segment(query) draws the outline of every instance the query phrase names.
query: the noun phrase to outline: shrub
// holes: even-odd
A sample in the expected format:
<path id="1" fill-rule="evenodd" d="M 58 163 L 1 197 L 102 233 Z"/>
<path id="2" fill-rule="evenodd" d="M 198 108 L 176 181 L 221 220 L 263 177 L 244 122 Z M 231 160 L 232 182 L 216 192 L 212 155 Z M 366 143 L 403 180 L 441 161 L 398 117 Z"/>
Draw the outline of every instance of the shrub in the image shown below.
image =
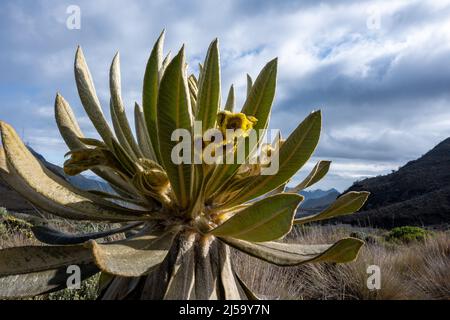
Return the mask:
<path id="1" fill-rule="evenodd" d="M 386 240 L 392 242 L 397 242 L 408 243 L 414 241 L 423 241 L 429 234 L 429 232 L 423 228 L 411 226 L 404 226 L 398 227 L 392 229 L 386 236 Z"/>
<path id="2" fill-rule="evenodd" d="M 0 236 L 7 236 L 15 233 L 19 233 L 30 239 L 34 237 L 31 231 L 31 224 L 21 219 L 15 217 L 9 214 L 5 208 L 0 208 Z"/>

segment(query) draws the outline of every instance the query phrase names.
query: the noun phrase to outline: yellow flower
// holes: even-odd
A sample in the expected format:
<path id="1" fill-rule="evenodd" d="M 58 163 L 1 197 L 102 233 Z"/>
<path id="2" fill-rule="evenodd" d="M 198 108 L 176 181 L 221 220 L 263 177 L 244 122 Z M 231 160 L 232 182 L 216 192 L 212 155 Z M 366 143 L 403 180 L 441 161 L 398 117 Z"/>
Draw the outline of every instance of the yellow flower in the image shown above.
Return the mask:
<path id="1" fill-rule="evenodd" d="M 247 136 L 249 132 L 257 122 L 256 118 L 252 116 L 248 116 L 243 113 L 232 113 L 228 111 L 220 111 L 217 116 L 217 123 L 220 130 L 226 138 L 226 131 L 231 129 L 232 130 L 242 130 L 243 136 Z M 227 140 L 229 140 L 227 136 Z"/>

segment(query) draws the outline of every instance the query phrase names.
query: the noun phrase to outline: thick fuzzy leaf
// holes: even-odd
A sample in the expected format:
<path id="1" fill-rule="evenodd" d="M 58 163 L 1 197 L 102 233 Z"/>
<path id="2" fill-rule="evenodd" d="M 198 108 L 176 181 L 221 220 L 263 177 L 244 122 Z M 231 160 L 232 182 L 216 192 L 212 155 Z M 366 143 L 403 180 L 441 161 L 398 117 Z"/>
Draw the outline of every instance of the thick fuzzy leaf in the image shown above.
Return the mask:
<path id="1" fill-rule="evenodd" d="M 184 70 L 184 46 L 174 59 L 170 63 L 161 81 L 158 97 L 158 117 L 157 119 L 159 142 L 160 149 L 165 151 L 161 153 L 162 163 L 166 171 L 179 205 L 183 208 L 187 208 L 191 193 L 191 176 L 192 164 L 177 164 L 172 161 L 172 152 L 174 148 L 179 142 L 172 140 L 172 135 L 175 130 L 180 129 L 185 129 L 190 133 L 192 129 L 192 117 L 186 76 Z"/>
<path id="2" fill-rule="evenodd" d="M 66 281 L 71 274 L 67 272 L 67 267 L 71 265 L 78 265 L 81 269 L 81 278 L 84 279 L 98 272 L 98 270 L 92 263 L 92 258 L 89 250 L 81 246 L 24 246 L 4 249 L 0 250 L 0 298 L 14 298 L 31 296 L 61 289 L 66 287 Z"/>
<path id="3" fill-rule="evenodd" d="M 225 236 L 256 242 L 268 241 L 280 238 L 290 232 L 293 220 L 297 207 L 303 199 L 302 196 L 294 194 L 278 194 L 256 202 L 239 212 L 235 213 L 232 217 L 216 228 L 209 232 L 216 236 L 221 237 Z"/>
<path id="4" fill-rule="evenodd" d="M 195 250 L 194 250 L 196 234 L 194 233 L 181 235 L 182 238 L 179 243 L 178 254 L 175 262 L 172 271 L 164 297 L 164 299 L 171 300 L 178 300 L 187 299 L 192 300 L 196 299 L 195 292 Z"/>
<path id="5" fill-rule="evenodd" d="M 113 276 L 106 273 L 102 272 L 99 282 L 99 291 L 100 295 L 99 299 L 104 300 L 126 300 L 137 299 L 134 295 L 137 291 L 135 289 L 141 281 L 141 277 L 125 277 Z M 100 282 L 104 279 L 103 283 Z"/>
<path id="6" fill-rule="evenodd" d="M 106 149 L 108 148 L 106 144 L 102 141 L 92 138 L 84 138 L 80 137 L 79 140 L 84 144 L 88 146 L 98 147 Z"/>
<path id="7" fill-rule="evenodd" d="M 163 261 L 167 254 L 178 231 L 173 229 L 162 234 L 159 232 L 153 232 L 122 241 L 120 243 L 104 244 L 99 244 L 92 240 L 88 244 L 91 248 L 94 256 L 94 260 L 97 265 L 102 271 L 119 276 L 134 277 L 141 276 L 150 272 Z"/>
<path id="8" fill-rule="evenodd" d="M 308 176 L 301 182 L 291 190 L 290 191 L 290 192 L 297 193 L 305 189 L 321 180 L 327 173 L 329 169 L 331 162 L 332 161 L 321 160 L 316 163 L 316 164 Z"/>
<path id="9" fill-rule="evenodd" d="M 47 270 L 23 274 L 17 274 L 6 276 L 0 276 L 0 299 L 14 299 L 32 297 L 57 291 L 67 288 L 67 281 L 71 273 L 67 273 L 67 266 L 61 266 L 63 267 Z M 76 264 L 80 269 L 80 280 L 82 281 L 94 275 L 100 271 L 95 264 L 91 263 L 89 264 Z"/>
<path id="10" fill-rule="evenodd" d="M 241 111 L 248 116 L 254 116 L 258 121 L 254 127 L 255 130 L 268 127 L 267 126 L 272 104 L 275 95 L 277 68 L 277 57 L 266 64 L 266 65 L 262 70 L 255 81 L 251 86 L 251 89 Z"/>
<path id="11" fill-rule="evenodd" d="M 85 60 L 81 47 L 78 47 L 75 60 L 75 77 L 79 95 L 83 106 L 90 119 L 105 143 L 109 146 L 114 138 L 113 134 L 104 116 L 94 85 L 90 72 Z"/>
<path id="12" fill-rule="evenodd" d="M 220 108 L 220 99 L 221 95 L 220 80 L 220 62 L 218 44 L 218 40 L 216 39 L 210 44 L 204 64 L 201 81 L 200 80 L 198 91 L 196 120 L 202 121 L 202 126 L 203 132 L 211 128 L 214 128 L 217 114 Z"/>
<path id="13" fill-rule="evenodd" d="M 13 128 L 4 122 L 0 122 L 0 126 L 3 145 L 5 151 L 9 174 L 3 175 L 8 184 L 33 204 L 51 213 L 71 219 L 83 219 L 121 221 L 138 220 L 145 219 L 146 215 L 137 213 L 119 206 L 87 192 L 78 190 L 69 183 L 49 170 L 36 159 L 22 142 Z"/>
<path id="14" fill-rule="evenodd" d="M 178 242 L 179 237 L 174 240 L 174 241 L 172 246 L 163 262 L 157 267 L 151 273 L 147 275 L 139 298 L 143 300 L 159 300 L 163 299 L 172 273 L 173 267 L 176 261 L 178 254 L 179 240 Z"/>
<path id="15" fill-rule="evenodd" d="M 86 241 L 94 239 L 98 239 L 102 238 L 116 234 L 125 232 L 136 228 L 143 223 L 133 223 L 119 228 L 114 229 L 101 232 L 97 232 L 84 234 L 71 234 L 65 233 L 55 229 L 45 226 L 33 226 L 31 229 L 35 237 L 40 241 L 46 244 L 57 245 L 61 245 L 80 244 Z"/>
<path id="16" fill-rule="evenodd" d="M 5 176 L 9 174 L 9 171 L 6 158 L 5 152 L 3 146 L 0 145 L 0 177 L 5 175 Z"/>
<path id="17" fill-rule="evenodd" d="M 283 266 L 290 266 L 314 262 L 328 262 L 341 263 L 350 262 L 356 259 L 359 251 L 364 242 L 355 238 L 347 238 L 340 240 L 334 244 L 330 245 L 311 245 L 291 244 L 274 242 L 254 243 L 226 237 L 220 239 L 229 245 L 250 255 L 276 265 Z"/>
<path id="18" fill-rule="evenodd" d="M 293 176 L 308 160 L 314 151 L 319 141 L 321 126 L 321 114 L 319 110 L 310 114 L 294 131 L 283 144 L 280 149 L 273 157 L 278 157 L 279 161 L 279 168 L 277 173 L 273 175 L 261 175 L 252 180 L 241 193 L 226 205 L 231 206 L 242 203 L 262 195 L 280 186 Z"/>
<path id="19" fill-rule="evenodd" d="M 119 134 L 125 140 L 130 147 L 133 154 L 137 157 L 142 157 L 142 152 L 137 144 L 132 132 L 126 115 L 124 106 L 121 95 L 121 83 L 120 66 L 120 62 L 119 53 L 117 53 L 114 58 L 111 65 L 110 72 L 110 82 L 111 102 L 112 108 L 117 119 L 119 130 L 116 130 L 116 134 L 119 138 Z"/>
<path id="20" fill-rule="evenodd" d="M 92 262 L 92 257 L 89 250 L 80 245 L 76 245 L 72 246 L 28 246 L 7 248 L 0 250 L 0 276 L 4 276 L 16 274 L 22 274 L 35 272 L 53 269 L 74 264 L 84 264 Z"/>
<path id="21" fill-rule="evenodd" d="M 229 91 L 224 109 L 224 110 L 232 112 L 234 112 L 235 104 L 235 94 L 234 87 L 235 86 L 231 85 Z"/>
<path id="22" fill-rule="evenodd" d="M 134 116 L 135 114 L 135 121 L 136 133 L 139 145 L 141 149 L 144 156 L 149 159 L 156 162 L 158 161 L 156 157 L 155 151 L 153 149 L 151 140 L 149 136 L 145 121 L 143 112 L 140 106 L 135 102 Z"/>
<path id="23" fill-rule="evenodd" d="M 115 131 L 118 142 L 120 145 L 132 159 L 137 159 L 136 155 L 129 144 L 123 132 L 113 104 L 113 102 L 111 98 L 110 105 L 110 112 L 114 130 Z M 114 140 L 113 139 L 113 144 L 114 142 L 118 143 Z"/>
<path id="24" fill-rule="evenodd" d="M 359 192 L 351 191 L 341 196 L 327 208 L 323 211 L 317 214 L 312 215 L 305 217 L 297 219 L 293 222 L 296 224 L 302 224 L 311 222 L 316 221 L 328 219 L 335 217 L 351 214 L 359 210 L 363 206 L 367 199 L 370 194 L 369 192 Z"/>
<path id="25" fill-rule="evenodd" d="M 197 241 L 195 249 L 196 254 L 195 267 L 195 293 L 196 299 L 203 300 L 216 300 L 220 297 L 219 284 L 219 280 L 218 280 L 220 269 L 217 262 L 219 260 L 218 253 L 218 245 L 223 245 L 220 241 L 213 237 L 202 237 Z"/>
<path id="26" fill-rule="evenodd" d="M 78 138 L 84 137 L 72 109 L 66 100 L 58 93 L 55 99 L 55 117 L 58 127 L 63 138 L 68 146 L 72 149 L 80 148 L 84 145 L 79 142 Z"/>
<path id="27" fill-rule="evenodd" d="M 110 70 L 110 83 L 111 99 L 114 110 L 121 130 L 120 131 L 124 138 L 128 143 L 132 149 L 136 156 L 141 157 L 142 155 L 140 149 L 135 140 L 128 121 L 122 99 L 121 94 L 121 85 L 120 66 L 119 53 L 117 53 L 114 58 Z"/>
<path id="28" fill-rule="evenodd" d="M 233 270 L 231 263 L 230 253 L 229 248 L 225 245 L 219 244 L 218 248 L 220 271 L 220 277 L 221 287 L 223 291 L 222 295 L 224 300 L 239 300 L 247 298 L 244 291 L 240 286 Z"/>
<path id="29" fill-rule="evenodd" d="M 81 149 L 86 146 L 83 142 L 84 136 L 80 129 L 72 110 L 70 106 L 64 98 L 58 93 L 55 100 L 55 117 L 60 133 L 70 150 Z M 129 193 L 130 186 L 118 175 L 110 170 L 106 170 L 102 168 L 94 168 L 92 171 L 115 187 L 120 189 L 123 192 Z"/>
<path id="30" fill-rule="evenodd" d="M 118 161 L 121 165 L 123 173 L 129 175 L 127 176 L 131 177 L 135 174 L 137 170 L 135 161 L 133 159 L 119 143 L 114 140 L 112 143 L 112 149 L 115 156 Z"/>
<path id="31" fill-rule="evenodd" d="M 143 96 L 142 101 L 144 116 L 151 141 L 159 163 L 161 163 L 160 149 L 159 144 L 157 126 L 157 106 L 159 82 L 159 72 L 162 66 L 162 55 L 165 31 L 163 31 L 156 42 L 153 48 L 146 67 L 143 84 Z"/>

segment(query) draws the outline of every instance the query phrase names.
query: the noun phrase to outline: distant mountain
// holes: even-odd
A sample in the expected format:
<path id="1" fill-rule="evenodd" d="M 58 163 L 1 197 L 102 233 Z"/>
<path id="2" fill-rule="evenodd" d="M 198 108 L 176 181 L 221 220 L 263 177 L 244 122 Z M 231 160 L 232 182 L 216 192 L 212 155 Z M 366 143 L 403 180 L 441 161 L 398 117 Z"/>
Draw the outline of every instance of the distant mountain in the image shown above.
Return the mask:
<path id="1" fill-rule="evenodd" d="M 314 197 L 310 197 L 304 193 L 306 193 L 307 192 L 302 192 L 299 194 L 302 194 L 305 198 L 300 207 L 302 208 L 313 209 L 318 210 L 323 209 L 328 206 L 333 202 L 336 200 L 336 199 L 340 194 L 335 188 L 328 190 L 325 191 L 319 190 L 312 191 L 315 192 L 319 191 L 323 194 L 320 196 Z"/>
<path id="2" fill-rule="evenodd" d="M 450 223 L 450 137 L 440 143 L 427 153 L 418 159 L 407 163 L 397 171 L 387 175 L 362 180 L 353 184 L 347 191 L 357 191 L 366 190 L 372 193 L 360 213 L 341 218 L 337 221 L 341 222 L 387 228 L 404 225 L 441 225 Z"/>
<path id="3" fill-rule="evenodd" d="M 94 179 L 88 178 L 82 175 L 72 176 L 65 175 L 63 168 L 47 161 L 44 157 L 28 146 L 29 149 L 34 156 L 47 168 L 57 175 L 66 180 L 76 187 L 85 190 L 97 190 L 115 193 L 109 185 L 109 184 L 99 179 Z M 0 207 L 4 207 L 10 211 L 15 212 L 21 212 L 26 213 L 33 212 L 34 208 L 15 191 L 11 188 L 0 178 Z"/>
<path id="4" fill-rule="evenodd" d="M 304 201 L 300 205 L 299 209 L 297 211 L 297 215 L 307 215 L 312 214 L 318 212 L 322 210 L 331 204 L 340 194 L 340 192 L 333 188 L 328 190 L 323 190 L 319 189 L 308 191 L 301 191 L 300 194 L 304 196 Z"/>
<path id="5" fill-rule="evenodd" d="M 332 188 L 333 189 L 325 190 L 319 189 L 307 191 L 302 191 L 299 193 L 305 197 L 305 201 L 315 199 L 317 199 L 328 196 L 331 194 L 335 194 L 339 195 L 340 193 L 336 189 Z"/>

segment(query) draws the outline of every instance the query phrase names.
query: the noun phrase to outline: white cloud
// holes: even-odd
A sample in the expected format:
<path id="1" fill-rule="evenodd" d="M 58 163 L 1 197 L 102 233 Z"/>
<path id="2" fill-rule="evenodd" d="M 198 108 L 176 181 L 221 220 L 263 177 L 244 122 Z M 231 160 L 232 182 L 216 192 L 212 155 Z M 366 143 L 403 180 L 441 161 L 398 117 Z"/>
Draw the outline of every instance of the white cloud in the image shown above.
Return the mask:
<path id="1" fill-rule="evenodd" d="M 175 54 L 184 41 L 191 70 L 196 72 L 198 62 L 202 62 L 209 42 L 216 36 L 220 38 L 223 88 L 223 101 L 231 83 L 235 83 L 238 106 L 242 104 L 245 96 L 245 72 L 255 77 L 268 60 L 279 56 L 278 86 L 271 128 L 281 128 L 285 137 L 312 110 L 320 107 L 323 111 L 324 127 L 317 156 L 334 159 L 330 181 L 344 186 L 359 177 L 388 172 L 406 161 L 419 156 L 450 134 L 450 120 L 448 84 L 450 79 L 450 1 L 387 1 L 340 2 L 274 4 L 269 2 L 213 1 L 102 1 L 33 2 L 33 5 L 1 4 L 0 40 L 5 44 L 0 55 L 1 83 L 13 83 L 14 90 L 2 91 L 0 118 L 10 121 L 16 127 L 34 131 L 34 142 L 44 155 L 66 150 L 56 142 L 58 132 L 50 116 L 55 91 L 60 91 L 73 107 L 85 134 L 93 134 L 93 128 L 80 106 L 73 77 L 73 61 L 76 45 L 82 45 L 106 115 L 109 108 L 108 72 L 112 57 L 118 49 L 121 53 L 123 97 L 129 118 L 132 123 L 134 101 L 140 102 L 143 72 L 150 49 L 161 29 L 167 27 L 166 49 Z M 82 16 L 82 30 L 65 29 L 65 8 L 70 4 L 79 4 Z M 367 29 L 366 21 L 374 11 L 380 14 L 380 29 Z"/>

